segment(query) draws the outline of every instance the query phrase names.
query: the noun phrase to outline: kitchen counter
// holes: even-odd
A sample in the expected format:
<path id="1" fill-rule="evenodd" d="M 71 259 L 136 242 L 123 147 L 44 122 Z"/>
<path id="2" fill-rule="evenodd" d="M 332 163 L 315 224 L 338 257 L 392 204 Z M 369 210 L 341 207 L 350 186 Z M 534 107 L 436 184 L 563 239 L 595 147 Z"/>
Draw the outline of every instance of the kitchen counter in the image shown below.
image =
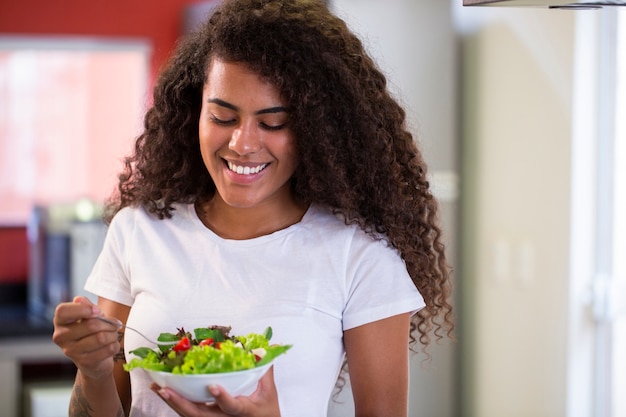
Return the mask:
<path id="1" fill-rule="evenodd" d="M 0 310 L 0 374 L 3 380 L 0 386 L 0 404 L 2 404 L 2 415 L 15 417 L 20 415 L 21 403 L 24 384 L 32 380 L 55 381 L 63 379 L 68 380 L 73 365 L 63 354 L 60 348 L 51 341 L 52 325 L 48 322 L 28 320 L 23 310 L 3 307 Z"/>

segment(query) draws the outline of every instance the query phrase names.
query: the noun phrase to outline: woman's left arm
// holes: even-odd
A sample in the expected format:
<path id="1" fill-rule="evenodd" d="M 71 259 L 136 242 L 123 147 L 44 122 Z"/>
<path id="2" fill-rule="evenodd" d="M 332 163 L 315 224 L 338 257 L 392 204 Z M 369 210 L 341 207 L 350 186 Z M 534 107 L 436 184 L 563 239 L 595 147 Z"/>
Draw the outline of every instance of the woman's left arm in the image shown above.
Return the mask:
<path id="1" fill-rule="evenodd" d="M 355 407 L 355 417 L 407 417 L 408 411 L 409 359 L 409 340 L 410 318 L 409 312 L 363 325 L 344 331 L 344 340 Z"/>

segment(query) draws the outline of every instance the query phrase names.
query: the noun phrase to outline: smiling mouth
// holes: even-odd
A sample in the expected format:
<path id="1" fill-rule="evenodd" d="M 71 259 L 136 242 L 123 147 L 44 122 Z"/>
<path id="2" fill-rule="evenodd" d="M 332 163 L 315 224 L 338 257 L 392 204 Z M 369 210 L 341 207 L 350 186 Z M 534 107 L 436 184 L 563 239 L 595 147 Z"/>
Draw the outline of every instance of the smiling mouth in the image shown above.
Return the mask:
<path id="1" fill-rule="evenodd" d="M 238 174 L 243 175 L 251 175 L 256 174 L 260 172 L 269 165 L 266 163 L 251 167 L 249 166 L 240 166 L 233 163 L 227 160 L 228 169 Z"/>

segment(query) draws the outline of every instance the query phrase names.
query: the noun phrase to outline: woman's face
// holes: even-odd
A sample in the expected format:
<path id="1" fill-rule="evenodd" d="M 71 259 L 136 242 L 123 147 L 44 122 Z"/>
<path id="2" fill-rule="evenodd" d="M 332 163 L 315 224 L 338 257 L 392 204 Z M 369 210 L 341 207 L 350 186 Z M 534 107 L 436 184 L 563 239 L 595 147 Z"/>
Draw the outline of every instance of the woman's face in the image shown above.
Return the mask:
<path id="1" fill-rule="evenodd" d="M 249 208 L 273 202 L 281 203 L 291 198 L 289 180 L 295 171 L 297 162 L 293 133 L 289 127 L 287 108 L 277 89 L 241 64 L 225 62 L 214 58 L 210 65 L 207 80 L 203 90 L 202 105 L 199 126 L 199 135 L 202 158 L 216 186 L 220 198 L 230 206 L 241 208 Z"/>

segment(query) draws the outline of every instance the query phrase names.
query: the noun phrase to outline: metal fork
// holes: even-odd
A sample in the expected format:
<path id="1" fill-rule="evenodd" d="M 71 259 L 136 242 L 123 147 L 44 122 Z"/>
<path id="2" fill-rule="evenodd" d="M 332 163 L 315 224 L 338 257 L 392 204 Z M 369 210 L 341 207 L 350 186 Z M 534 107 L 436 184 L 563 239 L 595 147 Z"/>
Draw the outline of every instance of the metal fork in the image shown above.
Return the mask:
<path id="1" fill-rule="evenodd" d="M 116 326 L 118 328 L 124 328 L 132 331 L 136 333 L 147 341 L 153 344 L 158 345 L 172 345 L 178 343 L 178 340 L 172 341 L 157 341 L 150 338 L 146 336 L 142 333 L 136 329 L 126 325 L 100 316 L 96 316 L 95 318 L 106 323 Z"/>

